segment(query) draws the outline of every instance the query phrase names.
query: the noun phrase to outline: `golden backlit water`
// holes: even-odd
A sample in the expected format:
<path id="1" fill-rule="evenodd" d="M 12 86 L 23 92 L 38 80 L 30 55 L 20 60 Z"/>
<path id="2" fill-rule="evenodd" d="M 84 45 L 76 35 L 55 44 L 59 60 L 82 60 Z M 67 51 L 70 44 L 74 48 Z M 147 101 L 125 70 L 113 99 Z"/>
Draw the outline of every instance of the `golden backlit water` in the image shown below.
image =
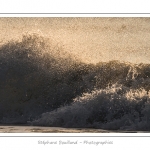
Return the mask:
<path id="1" fill-rule="evenodd" d="M 136 63 L 140 63 L 141 62 L 146 63 L 150 63 L 150 41 L 149 43 L 150 35 L 150 18 L 105 18 L 91 18 L 87 17 L 79 18 L 73 17 L 75 18 L 56 18 L 52 17 L 38 18 L 40 17 L 35 18 L 29 17 L 31 18 L 0 18 L 0 44 L 8 41 L 12 39 L 21 39 L 23 34 L 29 34 L 36 33 L 44 37 L 49 38 L 59 45 L 65 50 L 75 54 L 85 62 L 90 63 L 96 63 L 102 61 L 116 60 L 125 61 Z"/>

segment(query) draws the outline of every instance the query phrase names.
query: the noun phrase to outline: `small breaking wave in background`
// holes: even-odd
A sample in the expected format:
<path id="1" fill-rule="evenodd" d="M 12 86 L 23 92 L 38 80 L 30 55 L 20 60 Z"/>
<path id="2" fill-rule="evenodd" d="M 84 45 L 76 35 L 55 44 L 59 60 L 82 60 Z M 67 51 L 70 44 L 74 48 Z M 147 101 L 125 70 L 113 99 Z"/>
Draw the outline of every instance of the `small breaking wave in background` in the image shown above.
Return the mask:
<path id="1" fill-rule="evenodd" d="M 87 64 L 83 62 L 57 45 L 53 44 L 50 40 L 35 34 L 30 35 L 24 35 L 20 41 L 13 40 L 1 45 L 0 50 L 0 123 L 28 123 L 34 125 L 68 127 L 86 127 L 107 129 L 142 130 L 150 130 L 150 64 L 144 64 L 142 63 L 138 64 L 122 62 L 116 60 L 105 62 L 101 62 L 94 64 Z"/>

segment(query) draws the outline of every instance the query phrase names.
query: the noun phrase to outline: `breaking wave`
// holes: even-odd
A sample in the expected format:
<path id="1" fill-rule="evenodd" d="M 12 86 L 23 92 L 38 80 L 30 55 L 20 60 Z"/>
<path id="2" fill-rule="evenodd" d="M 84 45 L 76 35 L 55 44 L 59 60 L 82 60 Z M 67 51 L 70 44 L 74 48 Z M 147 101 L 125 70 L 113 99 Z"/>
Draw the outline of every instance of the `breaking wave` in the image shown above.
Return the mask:
<path id="1" fill-rule="evenodd" d="M 0 46 L 0 123 L 27 123 L 35 125 L 50 126 L 73 127 L 87 127 L 109 129 L 150 130 L 149 123 L 150 125 L 150 64 L 134 64 L 116 61 L 116 60 L 108 62 L 100 62 L 97 64 L 86 64 L 82 62 L 74 56 L 70 54 L 57 45 L 53 43 L 48 39 L 32 34 L 34 35 L 26 35 L 19 41 L 10 41 Z"/>
<path id="2" fill-rule="evenodd" d="M 32 121 L 33 125 L 55 126 L 72 127 L 77 127 L 81 128 L 82 127 L 107 129 L 112 130 L 150 130 L 149 124 L 150 122 L 150 93 L 148 93 L 144 89 L 134 90 L 128 90 L 124 87 L 117 85 L 112 85 L 114 86 L 103 89 L 95 90 L 90 93 L 86 93 L 81 97 L 74 98 L 74 102 L 70 105 L 63 107 L 57 109 L 51 112 L 43 113 L 39 120 Z"/>

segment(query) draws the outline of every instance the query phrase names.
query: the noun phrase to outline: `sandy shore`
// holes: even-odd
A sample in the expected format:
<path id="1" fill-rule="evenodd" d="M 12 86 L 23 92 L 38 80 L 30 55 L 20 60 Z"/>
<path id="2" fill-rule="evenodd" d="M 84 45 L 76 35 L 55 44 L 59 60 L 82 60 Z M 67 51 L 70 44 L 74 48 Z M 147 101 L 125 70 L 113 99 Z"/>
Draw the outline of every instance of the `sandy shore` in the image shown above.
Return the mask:
<path id="1" fill-rule="evenodd" d="M 49 127 L 33 126 L 0 126 L 0 133 L 35 133 L 33 132 L 42 133 L 84 133 L 88 132 L 93 133 L 101 132 L 102 133 L 106 133 L 104 132 L 108 133 L 110 131 L 98 129 L 88 129 L 76 128 L 78 129 L 73 128 L 69 128 L 53 127 Z M 110 132 L 112 132 L 111 130 Z"/>
<path id="2" fill-rule="evenodd" d="M 150 131 L 129 131 L 113 130 L 106 130 L 100 129 L 84 128 L 69 128 L 53 127 L 49 127 L 33 126 L 23 126 L 7 125 L 0 125 L 0 133 L 35 133 L 33 132 L 38 133 L 150 133 Z"/>

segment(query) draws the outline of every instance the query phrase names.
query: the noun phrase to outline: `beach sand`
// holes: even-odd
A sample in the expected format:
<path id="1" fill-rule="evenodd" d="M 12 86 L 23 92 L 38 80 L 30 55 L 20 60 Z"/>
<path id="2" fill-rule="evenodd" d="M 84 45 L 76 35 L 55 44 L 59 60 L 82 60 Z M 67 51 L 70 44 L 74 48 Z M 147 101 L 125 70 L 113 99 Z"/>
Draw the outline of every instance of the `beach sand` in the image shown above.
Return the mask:
<path id="1" fill-rule="evenodd" d="M 24 126 L 20 125 L 22 126 L 14 125 L 1 125 L 0 128 L 0 133 L 146 133 L 150 132 L 150 131 L 131 131 L 115 130 L 106 130 L 100 129 L 84 128 L 67 128 L 55 127 L 51 127 L 35 126 Z"/>

